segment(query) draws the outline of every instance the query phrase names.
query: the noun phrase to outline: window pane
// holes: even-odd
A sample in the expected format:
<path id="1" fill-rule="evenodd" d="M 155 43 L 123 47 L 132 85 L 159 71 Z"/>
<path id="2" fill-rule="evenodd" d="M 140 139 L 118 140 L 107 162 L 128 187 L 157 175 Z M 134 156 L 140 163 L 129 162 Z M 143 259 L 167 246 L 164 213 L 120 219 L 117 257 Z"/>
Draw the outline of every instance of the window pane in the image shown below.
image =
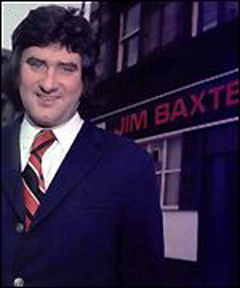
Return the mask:
<path id="1" fill-rule="evenodd" d="M 180 137 L 175 137 L 167 140 L 167 169 L 171 169 L 180 168 L 181 160 L 181 141 Z"/>
<path id="2" fill-rule="evenodd" d="M 164 201 L 164 205 L 179 205 L 179 184 L 180 174 L 177 172 L 173 172 L 175 173 L 170 173 L 166 174 L 165 185 Z"/>
<path id="3" fill-rule="evenodd" d="M 216 26 L 217 25 L 218 9 L 218 2 L 214 1 L 209 1 L 211 2 L 202 2 L 203 8 L 203 31 L 207 31 L 207 30 L 212 28 Z"/>
<path id="4" fill-rule="evenodd" d="M 140 24 L 140 3 L 136 4 L 138 5 L 135 5 L 127 11 L 126 15 L 125 24 L 124 35 L 128 34 L 135 30 L 135 29 L 139 28 Z"/>
<path id="5" fill-rule="evenodd" d="M 144 28 L 144 32 L 143 45 L 144 53 L 148 53 L 159 47 L 160 27 L 160 11 L 158 10 L 156 11 L 154 11 L 148 15 L 149 16 L 145 19 Z"/>
<path id="6" fill-rule="evenodd" d="M 160 174 L 158 175 L 156 175 L 157 183 L 159 189 L 159 193 L 161 193 L 161 188 L 162 190 L 161 185 L 162 187 L 161 183 L 162 175 Z"/>
<path id="7" fill-rule="evenodd" d="M 182 28 L 182 22 L 181 15 L 183 14 L 182 7 L 183 3 L 179 2 L 166 2 L 164 9 L 163 22 L 162 43 L 163 47 L 175 41 L 181 32 Z"/>
<path id="8" fill-rule="evenodd" d="M 158 142 L 154 142 L 153 145 L 152 150 L 153 156 L 155 167 L 156 170 L 158 171 L 162 169 L 163 163 L 163 141 L 156 141 Z"/>
<path id="9" fill-rule="evenodd" d="M 138 41 L 139 39 L 138 34 L 137 36 L 130 38 L 127 42 L 128 46 L 127 53 L 126 66 L 129 67 L 137 63 L 138 55 Z"/>

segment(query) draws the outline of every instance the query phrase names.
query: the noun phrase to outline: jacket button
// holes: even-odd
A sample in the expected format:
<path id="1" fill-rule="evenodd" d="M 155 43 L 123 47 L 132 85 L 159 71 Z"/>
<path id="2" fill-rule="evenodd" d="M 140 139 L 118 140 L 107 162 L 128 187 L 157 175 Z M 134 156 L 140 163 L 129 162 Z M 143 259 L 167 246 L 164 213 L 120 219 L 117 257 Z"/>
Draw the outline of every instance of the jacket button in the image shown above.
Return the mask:
<path id="1" fill-rule="evenodd" d="M 20 223 L 17 223 L 15 228 L 16 232 L 20 233 L 24 232 L 25 228 L 24 224 L 19 222 Z"/>
<path id="2" fill-rule="evenodd" d="M 24 285 L 24 280 L 22 278 L 18 277 L 19 278 L 15 278 L 13 282 L 13 286 L 16 287 L 23 287 Z"/>

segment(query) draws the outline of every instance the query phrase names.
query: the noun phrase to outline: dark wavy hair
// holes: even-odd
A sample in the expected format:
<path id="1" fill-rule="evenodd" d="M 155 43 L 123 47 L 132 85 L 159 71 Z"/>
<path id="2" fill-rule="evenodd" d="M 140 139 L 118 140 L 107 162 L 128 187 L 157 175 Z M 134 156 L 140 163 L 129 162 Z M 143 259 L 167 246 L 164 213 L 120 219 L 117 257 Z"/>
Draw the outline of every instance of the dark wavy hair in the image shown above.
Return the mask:
<path id="1" fill-rule="evenodd" d="M 8 78 L 9 70 L 9 64 L 11 61 L 12 54 L 10 50 L 6 49 L 2 48 L 4 49 L 1 49 L 1 84 L 1 91 L 5 94 L 7 95 L 8 93 L 7 87 L 12 84 L 9 83 L 9 76 Z"/>
<path id="2" fill-rule="evenodd" d="M 54 5 L 42 6 L 30 11 L 26 18 L 17 26 L 12 35 L 12 59 L 9 72 L 9 76 L 12 80 L 9 89 L 9 93 L 12 97 L 12 101 L 17 110 L 23 110 L 18 88 L 19 86 L 19 80 L 20 62 L 23 51 L 30 46 L 44 47 L 55 43 L 59 43 L 69 51 L 80 53 L 82 60 L 82 74 L 84 89 L 81 99 L 79 109 L 80 113 L 84 117 L 88 116 L 86 110 L 89 103 L 89 98 L 91 93 L 90 88 L 92 89 L 95 75 L 95 70 L 94 70 L 99 51 L 96 37 L 89 23 L 82 15 L 79 9 L 71 7 L 65 8 L 61 6 Z"/>

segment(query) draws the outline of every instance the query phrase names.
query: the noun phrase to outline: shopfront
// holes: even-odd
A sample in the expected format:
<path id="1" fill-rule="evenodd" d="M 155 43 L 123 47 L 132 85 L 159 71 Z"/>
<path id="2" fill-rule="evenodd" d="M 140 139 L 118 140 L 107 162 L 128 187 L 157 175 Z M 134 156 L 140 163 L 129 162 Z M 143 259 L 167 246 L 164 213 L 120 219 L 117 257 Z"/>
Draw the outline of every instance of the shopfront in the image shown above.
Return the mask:
<path id="1" fill-rule="evenodd" d="M 173 272 L 171 266 L 179 267 L 179 273 L 175 271 L 175 283 L 167 278 L 166 284 L 184 284 L 186 280 L 196 284 L 229 284 L 236 275 L 237 258 L 236 254 L 238 234 L 237 211 L 237 190 L 238 166 L 237 162 L 238 140 L 238 126 L 239 90 L 238 69 L 233 69 L 223 73 L 215 75 L 161 94 L 130 106 L 109 113 L 93 119 L 98 125 L 119 135 L 130 138 L 146 149 L 154 159 L 156 175 L 158 181 L 160 197 L 160 204 L 163 210 L 164 228 L 165 255 L 171 276 Z M 181 275 L 188 272 L 190 275 Z"/>

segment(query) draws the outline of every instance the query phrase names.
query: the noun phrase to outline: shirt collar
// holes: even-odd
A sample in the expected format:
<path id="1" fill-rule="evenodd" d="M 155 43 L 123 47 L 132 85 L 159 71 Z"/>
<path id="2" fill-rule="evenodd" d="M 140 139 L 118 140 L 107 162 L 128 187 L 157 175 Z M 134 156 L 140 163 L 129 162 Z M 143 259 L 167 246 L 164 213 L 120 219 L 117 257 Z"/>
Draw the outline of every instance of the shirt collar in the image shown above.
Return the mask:
<path id="1" fill-rule="evenodd" d="M 64 150 L 65 151 L 67 152 L 75 139 L 82 126 L 84 121 L 83 120 L 80 116 L 78 112 L 73 116 L 73 117 L 66 122 L 60 126 L 56 127 L 52 129 L 58 141 Z"/>
<path id="2" fill-rule="evenodd" d="M 78 112 L 76 112 L 72 118 L 71 118 L 66 122 L 59 126 L 52 128 L 52 130 L 57 140 L 64 150 L 64 151 L 68 151 L 75 138 L 80 130 L 82 126 L 84 121 L 83 120 L 80 116 Z M 29 151 L 32 144 L 34 138 L 39 131 L 43 129 L 43 128 L 35 125 L 29 118 L 25 113 L 25 115 L 23 121 L 21 125 L 20 140 L 20 144 L 23 150 L 25 151 Z"/>

